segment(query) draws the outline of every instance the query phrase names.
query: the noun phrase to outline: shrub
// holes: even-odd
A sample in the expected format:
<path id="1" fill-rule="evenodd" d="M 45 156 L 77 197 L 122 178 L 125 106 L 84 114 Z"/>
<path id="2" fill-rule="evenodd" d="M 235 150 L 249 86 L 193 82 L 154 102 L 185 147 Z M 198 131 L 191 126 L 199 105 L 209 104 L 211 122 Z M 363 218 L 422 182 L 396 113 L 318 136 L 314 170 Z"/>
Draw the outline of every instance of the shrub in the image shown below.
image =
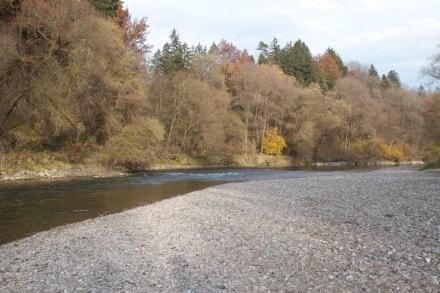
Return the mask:
<path id="1" fill-rule="evenodd" d="M 131 171 L 143 169 L 149 166 L 153 162 L 161 142 L 164 137 L 164 129 L 162 124 L 157 119 L 147 118 L 148 119 L 143 119 L 139 122 L 127 125 L 122 128 L 120 132 L 112 136 L 104 148 L 104 152 L 107 164 L 124 167 Z"/>
<path id="2" fill-rule="evenodd" d="M 263 140 L 263 152 L 268 155 L 275 155 L 277 156 L 282 154 L 283 149 L 287 146 L 286 142 L 284 138 L 278 135 L 278 128 L 275 127 L 271 129 Z"/>

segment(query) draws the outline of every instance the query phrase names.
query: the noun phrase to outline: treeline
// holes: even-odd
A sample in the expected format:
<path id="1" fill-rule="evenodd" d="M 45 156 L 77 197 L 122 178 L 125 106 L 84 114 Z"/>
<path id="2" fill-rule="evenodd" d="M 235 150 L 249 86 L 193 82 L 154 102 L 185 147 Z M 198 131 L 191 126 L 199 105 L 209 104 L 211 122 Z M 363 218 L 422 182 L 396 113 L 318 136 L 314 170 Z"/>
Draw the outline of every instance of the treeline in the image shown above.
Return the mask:
<path id="1" fill-rule="evenodd" d="M 373 65 L 366 67 L 356 63 L 345 64 L 335 50 L 329 49 L 317 56 L 313 56 L 305 43 L 300 40 L 281 47 L 275 38 L 269 45 L 263 42 L 258 43 L 259 56 L 256 62 L 247 52 L 224 40 L 207 48 L 203 45 L 190 46 L 181 41 L 175 29 L 171 32 L 170 40 L 148 60 L 146 40 L 148 26 L 146 20 L 132 20 L 128 11 L 123 8 L 120 1 L 81 1 L 9 0 L 0 3 L 0 151 L 4 156 L 17 159 L 18 154 L 50 153 L 53 158 L 73 162 L 83 162 L 92 158 L 101 163 L 133 169 L 145 168 L 152 164 L 174 161 L 181 162 L 189 158 L 208 164 L 233 164 L 241 157 L 264 153 L 273 154 L 281 152 L 299 162 L 349 160 L 355 162 L 386 160 L 422 159 L 429 147 L 431 158 L 436 158 L 440 139 L 440 93 L 412 92 L 401 86 L 398 73 L 392 70 L 380 77 Z M 267 150 L 279 147 L 274 153 Z"/>

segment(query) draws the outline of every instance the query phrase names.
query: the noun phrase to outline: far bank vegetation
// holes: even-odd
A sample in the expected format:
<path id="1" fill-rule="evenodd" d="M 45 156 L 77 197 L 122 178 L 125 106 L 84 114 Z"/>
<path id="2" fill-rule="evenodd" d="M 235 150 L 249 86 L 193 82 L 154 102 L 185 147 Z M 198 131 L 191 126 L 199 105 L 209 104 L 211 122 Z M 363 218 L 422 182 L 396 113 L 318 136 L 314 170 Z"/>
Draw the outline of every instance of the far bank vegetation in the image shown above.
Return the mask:
<path id="1" fill-rule="evenodd" d="M 30 169 L 71 166 L 77 164 L 95 164 L 136 170 L 164 164 L 230 165 L 259 154 L 288 156 L 295 164 L 314 162 L 347 161 L 358 163 L 382 161 L 428 160 L 440 164 L 440 91 L 409 90 L 401 84 L 398 73 L 393 70 L 381 75 L 372 64 L 367 66 L 354 62 L 345 64 L 335 50 L 330 48 L 314 57 L 305 43 L 299 39 L 281 46 L 276 38 L 269 43 L 259 42 L 257 59 L 225 40 L 206 46 L 201 44 L 189 45 L 181 40 L 176 30 L 171 31 L 169 42 L 153 53 L 147 43 L 148 24 L 146 19 L 134 20 L 119 0 L 84 1 L 7 0 L 0 3 L 0 172 L 13 172 L 23 168 Z M 439 62 L 438 55 L 424 71 L 437 83 Z"/>

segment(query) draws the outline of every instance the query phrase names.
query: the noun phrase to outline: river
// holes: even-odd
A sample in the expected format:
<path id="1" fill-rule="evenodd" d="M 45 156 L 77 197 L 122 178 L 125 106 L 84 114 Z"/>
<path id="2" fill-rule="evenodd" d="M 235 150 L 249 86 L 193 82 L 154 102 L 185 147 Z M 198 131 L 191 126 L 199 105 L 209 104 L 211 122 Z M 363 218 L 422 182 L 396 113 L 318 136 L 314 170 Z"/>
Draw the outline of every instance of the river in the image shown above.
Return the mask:
<path id="1" fill-rule="evenodd" d="M 308 176 L 313 170 L 296 170 L 227 168 L 229 169 L 204 169 L 181 171 L 162 171 L 137 173 L 127 177 L 109 178 L 94 178 L 82 179 L 9 182 L 0 182 L 0 245 L 50 228 L 99 216 L 117 212 L 158 201 L 178 195 L 220 184 L 230 182 L 300 177 Z"/>

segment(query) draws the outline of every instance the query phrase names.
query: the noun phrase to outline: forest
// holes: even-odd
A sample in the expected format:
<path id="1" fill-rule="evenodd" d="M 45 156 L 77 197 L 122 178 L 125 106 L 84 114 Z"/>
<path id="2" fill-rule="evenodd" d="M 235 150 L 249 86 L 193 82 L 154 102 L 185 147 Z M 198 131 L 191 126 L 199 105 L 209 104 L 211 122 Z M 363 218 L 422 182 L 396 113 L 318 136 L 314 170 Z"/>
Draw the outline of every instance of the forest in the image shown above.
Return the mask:
<path id="1" fill-rule="evenodd" d="M 2 0 L 0 8 L 0 172 L 12 172 L 18 169 L 34 169 L 77 164 L 96 164 L 133 170 L 146 169 L 159 164 L 239 165 L 259 155 L 287 157 L 296 165 L 318 162 L 345 161 L 361 164 L 383 161 L 401 162 L 415 160 L 421 160 L 440 166 L 440 90 L 409 89 L 402 86 L 398 72 L 392 69 L 387 73 L 378 73 L 373 64 L 365 65 L 355 62 L 345 63 L 332 47 L 314 57 L 305 43 L 300 39 L 281 45 L 276 38 L 255 44 L 259 55 L 255 58 L 226 40 L 207 44 L 186 44 L 175 29 L 170 33 L 169 41 L 153 53 L 148 43 L 148 19 L 134 20 L 119 0 L 87 1 L 63 0 Z M 421 71 L 436 84 L 440 79 L 440 51 Z"/>

